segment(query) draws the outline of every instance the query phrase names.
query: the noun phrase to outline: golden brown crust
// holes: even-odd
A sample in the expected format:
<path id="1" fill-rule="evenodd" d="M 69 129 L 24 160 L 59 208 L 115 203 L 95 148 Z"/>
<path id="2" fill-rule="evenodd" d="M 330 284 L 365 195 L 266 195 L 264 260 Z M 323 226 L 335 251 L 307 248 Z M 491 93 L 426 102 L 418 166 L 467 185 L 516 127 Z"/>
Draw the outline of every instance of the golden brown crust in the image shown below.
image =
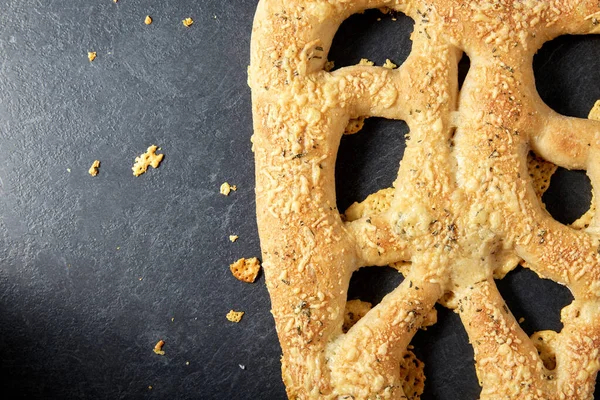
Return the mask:
<path id="1" fill-rule="evenodd" d="M 531 60 L 544 42 L 562 34 L 600 33 L 600 3 L 591 0 L 491 1 L 260 0 L 254 22 L 249 77 L 253 100 L 257 214 L 265 276 L 282 351 L 282 372 L 288 395 L 291 399 L 401 399 L 412 395 L 403 389 L 400 366 L 411 339 L 437 301 L 454 308 L 460 316 L 474 348 L 477 373 L 482 386 L 481 399 L 592 399 L 600 344 L 600 288 L 599 223 L 593 218 L 584 231 L 559 224 L 546 213 L 539 197 L 543 185 L 535 186 L 529 174 L 527 156 L 531 151 L 559 167 L 587 170 L 593 185 L 600 180 L 599 141 L 600 122 L 559 116 L 542 102 L 535 89 Z M 411 132 L 389 204 L 368 203 L 348 213 L 344 222 L 336 208 L 334 185 L 335 159 L 340 139 L 350 121 L 362 117 L 380 117 L 406 120 Z M 328 72 L 324 70 L 333 36 L 343 20 L 354 13 L 379 6 L 401 11 L 415 20 L 412 55 L 397 70 L 361 64 Z M 513 268 L 520 259 L 539 275 L 569 286 L 576 300 L 562 311 L 563 330 L 551 340 L 558 373 L 549 371 L 532 340 L 522 330 L 500 296 L 493 280 Z M 344 334 L 342 330 L 349 279 L 354 271 L 364 265 L 400 265 L 406 279 Z M 456 67 L 463 51 L 470 56 L 471 68 L 459 95 Z"/>

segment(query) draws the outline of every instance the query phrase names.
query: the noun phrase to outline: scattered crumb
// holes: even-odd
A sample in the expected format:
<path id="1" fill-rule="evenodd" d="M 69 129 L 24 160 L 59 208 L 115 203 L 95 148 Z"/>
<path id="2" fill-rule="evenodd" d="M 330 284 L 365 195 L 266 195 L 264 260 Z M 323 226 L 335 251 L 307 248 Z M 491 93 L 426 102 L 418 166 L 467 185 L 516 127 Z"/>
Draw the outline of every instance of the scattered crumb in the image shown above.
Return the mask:
<path id="1" fill-rule="evenodd" d="M 95 160 L 92 165 L 88 171 L 89 174 L 94 177 L 98 175 L 99 172 L 100 162 L 99 160 Z"/>
<path id="2" fill-rule="evenodd" d="M 397 68 L 397 65 L 390 60 L 388 59 L 386 59 L 386 61 L 383 66 L 385 68 L 389 69 L 393 69 Z"/>
<path id="3" fill-rule="evenodd" d="M 171 322 L 174 322 L 174 319 L 176 318 L 172 317 L 171 320 Z"/>
<path id="4" fill-rule="evenodd" d="M 133 174 L 136 177 L 146 172 L 149 166 L 152 166 L 153 168 L 157 168 L 163 159 L 164 154 L 157 155 L 155 151 L 159 148 L 155 145 L 149 146 L 146 152 L 138 157 L 136 157 L 134 165 L 132 168 Z"/>
<path id="5" fill-rule="evenodd" d="M 189 27 L 195 22 L 191 19 L 193 18 L 187 17 L 189 18 L 185 18 L 182 22 L 184 26 Z"/>
<path id="6" fill-rule="evenodd" d="M 88 52 L 88 58 L 90 62 L 94 61 L 96 59 L 97 53 L 98 52 Z"/>
<path id="7" fill-rule="evenodd" d="M 153 21 L 151 17 L 148 14 L 145 18 L 144 22 L 146 25 L 150 25 Z"/>
<path id="8" fill-rule="evenodd" d="M 588 119 L 596 120 L 600 121 L 600 100 L 597 100 L 590 112 L 588 116 Z"/>
<path id="9" fill-rule="evenodd" d="M 327 72 L 332 71 L 335 66 L 335 62 L 333 61 L 328 61 L 325 63 L 324 70 Z"/>
<path id="10" fill-rule="evenodd" d="M 155 346 L 153 350 L 155 354 L 160 355 L 165 355 L 165 353 L 162 349 L 165 343 L 164 340 L 159 340 Z"/>
<path id="11" fill-rule="evenodd" d="M 241 320 L 244 314 L 244 312 L 242 311 L 237 312 L 233 310 L 229 310 L 231 311 L 226 315 L 226 318 L 230 321 L 235 323 L 239 323 Z"/>
<path id="12" fill-rule="evenodd" d="M 377 20 L 379 23 L 382 19 L 381 18 L 377 18 Z"/>
<path id="13" fill-rule="evenodd" d="M 185 364 L 187 365 L 190 365 L 190 362 L 188 361 L 187 360 Z"/>
<path id="14" fill-rule="evenodd" d="M 151 390 L 154 388 L 150 385 L 149 387 L 148 385 L 148 389 Z M 115 4 L 118 0 L 114 0 Z"/>
<path id="15" fill-rule="evenodd" d="M 397 18 L 394 17 L 390 19 L 393 21 L 397 21 Z"/>
<path id="16" fill-rule="evenodd" d="M 231 235 L 230 234 L 229 239 L 232 242 L 236 242 L 239 237 L 237 236 L 239 235 Z"/>
<path id="17" fill-rule="evenodd" d="M 375 63 L 365 58 L 362 58 L 359 63 L 358 65 L 369 66 L 373 66 L 374 64 Z"/>
<path id="18" fill-rule="evenodd" d="M 240 369 L 245 370 L 246 369 L 245 365 L 241 364 L 239 364 Z"/>
<path id="19" fill-rule="evenodd" d="M 227 182 L 224 182 L 220 187 L 220 193 L 226 196 L 228 196 L 229 195 L 231 191 L 237 191 L 237 186 L 235 185 L 231 185 Z"/>
<path id="20" fill-rule="evenodd" d="M 120 246 L 118 246 L 117 245 L 116 250 L 120 250 Z"/>
<path id="21" fill-rule="evenodd" d="M 520 324 L 524 322 L 526 320 L 524 319 L 526 318 L 523 317 L 519 318 L 518 323 Z"/>
<path id="22" fill-rule="evenodd" d="M 256 257 L 248 259 L 242 258 L 238 260 L 234 263 L 230 265 L 231 272 L 235 278 L 241 281 L 249 283 L 253 283 L 258 275 L 260 268 L 260 264 L 258 259 Z"/>
<path id="23" fill-rule="evenodd" d="M 143 277 L 139 277 L 139 281 L 142 281 L 143 279 Z"/>
<path id="24" fill-rule="evenodd" d="M 68 170 L 66 171 L 70 173 L 71 171 L 71 169 L 70 168 L 65 169 Z"/>

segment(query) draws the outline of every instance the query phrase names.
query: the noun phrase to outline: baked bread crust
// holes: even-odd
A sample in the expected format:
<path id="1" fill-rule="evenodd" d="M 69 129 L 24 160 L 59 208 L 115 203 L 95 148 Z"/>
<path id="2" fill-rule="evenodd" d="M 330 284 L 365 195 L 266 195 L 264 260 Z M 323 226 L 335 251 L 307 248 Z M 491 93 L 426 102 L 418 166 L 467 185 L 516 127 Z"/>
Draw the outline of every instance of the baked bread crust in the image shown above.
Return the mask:
<path id="1" fill-rule="evenodd" d="M 400 368 L 410 340 L 436 302 L 442 300 L 460 315 L 474 349 L 477 374 L 482 388 L 481 399 L 592 399 L 600 349 L 600 290 L 599 221 L 593 218 L 585 231 L 559 224 L 545 211 L 527 170 L 527 157 L 530 151 L 557 165 L 571 169 L 586 169 L 594 186 L 600 180 L 600 122 L 560 116 L 544 104 L 535 89 L 531 59 L 544 42 L 560 35 L 599 33 L 600 5 L 597 0 L 475 0 L 385 1 L 363 0 L 260 0 L 254 21 L 249 78 L 253 101 L 257 215 L 265 276 L 282 351 L 282 373 L 290 399 L 402 399 L 414 397 L 403 389 Z M 334 170 L 339 141 L 350 120 L 373 116 L 405 120 L 411 130 L 389 207 L 350 221 L 343 221 L 335 205 Z M 412 53 L 398 70 L 362 65 L 326 72 L 327 55 L 334 35 L 342 21 L 356 12 L 385 6 L 404 13 L 415 21 Z M 561 311 L 563 330 L 559 333 L 544 332 L 534 334 L 536 340 L 547 340 L 536 347 L 508 310 L 493 281 L 494 274 L 502 276 L 522 259 L 535 273 L 571 288 L 575 301 Z M 403 283 L 345 333 L 342 329 L 349 280 L 353 272 L 363 266 L 402 263 L 405 276 Z M 456 67 L 463 51 L 470 56 L 471 69 L 459 94 Z"/>

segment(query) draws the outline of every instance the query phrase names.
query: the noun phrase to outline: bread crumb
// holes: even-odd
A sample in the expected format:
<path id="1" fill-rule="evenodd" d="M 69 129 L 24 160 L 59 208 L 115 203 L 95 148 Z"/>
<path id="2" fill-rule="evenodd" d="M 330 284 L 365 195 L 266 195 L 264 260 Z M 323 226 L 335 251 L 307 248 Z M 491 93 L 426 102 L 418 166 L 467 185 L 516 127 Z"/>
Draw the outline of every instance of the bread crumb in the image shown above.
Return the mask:
<path id="1" fill-rule="evenodd" d="M 190 362 L 188 361 L 187 360 L 185 364 L 187 365 L 190 365 Z"/>
<path id="2" fill-rule="evenodd" d="M 227 182 L 224 182 L 220 187 L 220 193 L 226 196 L 228 196 L 229 195 L 231 191 L 237 191 L 237 186 L 235 185 L 231 185 Z"/>
<path id="3" fill-rule="evenodd" d="M 95 160 L 92 165 L 88 171 L 89 174 L 93 177 L 97 176 L 99 171 L 100 163 L 100 161 L 99 160 Z"/>
<path id="4" fill-rule="evenodd" d="M 588 119 L 600 121 L 600 100 L 597 100 L 590 112 L 588 116 Z"/>
<path id="5" fill-rule="evenodd" d="M 238 237 L 239 239 L 238 235 L 231 235 L 230 234 L 229 239 L 232 243 L 237 241 Z"/>
<path id="6" fill-rule="evenodd" d="M 260 270 L 260 264 L 258 259 L 256 257 L 248 259 L 242 258 L 238 260 L 234 263 L 230 265 L 230 270 L 234 277 L 239 280 L 245 282 L 250 283 L 254 282 Z"/>
<path id="7" fill-rule="evenodd" d="M 195 22 L 191 19 L 193 18 L 187 17 L 189 18 L 185 18 L 182 22 L 184 26 L 189 27 Z"/>
<path id="8" fill-rule="evenodd" d="M 383 66 L 383 67 L 389 69 L 393 69 L 397 68 L 397 65 L 390 60 L 388 59 L 387 58 Z"/>
<path id="9" fill-rule="evenodd" d="M 165 355 L 165 353 L 162 349 L 165 343 L 164 340 L 159 340 L 155 346 L 153 350 L 155 354 L 160 355 Z"/>
<path id="10" fill-rule="evenodd" d="M 374 64 L 375 63 L 365 58 L 362 58 L 359 63 L 358 65 L 367 66 L 373 66 Z"/>
<path id="11" fill-rule="evenodd" d="M 154 388 L 150 385 L 149 387 L 148 385 L 148 389 L 151 390 Z M 118 0 L 114 0 L 115 4 L 117 1 Z"/>
<path id="12" fill-rule="evenodd" d="M 518 323 L 520 324 L 524 322 L 526 320 L 524 319 L 526 318 L 523 317 L 519 318 Z"/>
<path id="13" fill-rule="evenodd" d="M 146 172 L 149 166 L 153 166 L 152 167 L 157 169 L 164 156 L 164 154 L 157 155 L 155 151 L 159 148 L 155 145 L 149 146 L 146 152 L 138 157 L 136 157 L 134 165 L 132 168 L 133 174 L 136 177 Z"/>
<path id="14" fill-rule="evenodd" d="M 70 173 L 71 171 L 71 169 L 70 168 L 65 169 L 68 170 L 66 171 Z"/>
<path id="15" fill-rule="evenodd" d="M 172 317 L 171 320 L 171 322 L 174 322 L 174 319 L 176 318 Z"/>
<path id="16" fill-rule="evenodd" d="M 146 25 L 150 25 L 153 21 L 151 17 L 148 14 L 145 18 L 144 22 Z"/>
<path id="17" fill-rule="evenodd" d="M 97 53 L 98 52 L 88 52 L 88 58 L 90 62 L 94 61 L 96 59 Z"/>
<path id="18" fill-rule="evenodd" d="M 236 323 L 239 323 L 241 320 L 244 314 L 244 312 L 242 311 L 237 312 L 233 310 L 230 310 L 226 317 L 229 321 Z"/>
<path id="19" fill-rule="evenodd" d="M 245 370 L 246 369 L 245 365 L 241 364 L 239 364 L 240 369 Z"/>

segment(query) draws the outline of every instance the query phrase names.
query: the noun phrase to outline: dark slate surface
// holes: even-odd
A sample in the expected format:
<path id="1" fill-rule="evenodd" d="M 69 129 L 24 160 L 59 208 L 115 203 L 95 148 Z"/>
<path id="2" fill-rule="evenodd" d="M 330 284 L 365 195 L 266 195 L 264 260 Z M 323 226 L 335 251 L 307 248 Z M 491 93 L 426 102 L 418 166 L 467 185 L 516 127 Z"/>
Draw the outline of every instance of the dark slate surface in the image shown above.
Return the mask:
<path id="1" fill-rule="evenodd" d="M 235 281 L 227 265 L 239 257 L 260 255 L 254 213 L 250 94 L 246 82 L 251 26 L 256 1 L 179 0 L 170 2 L 149 0 L 39 1 L 6 0 L 0 8 L 0 372 L 2 398 L 55 399 L 282 399 L 286 396 L 280 379 L 279 350 L 262 275 L 254 286 Z M 551 106 L 567 115 L 584 116 L 600 93 L 600 42 L 596 39 L 560 39 L 546 46 L 536 60 L 540 93 Z M 339 161 L 338 192 L 341 208 L 392 182 L 403 151 L 406 127 L 401 121 L 369 120 L 363 133 L 343 139 Z M 454 312 L 439 308 L 439 323 L 415 338 L 416 353 L 426 362 L 427 387 L 424 399 L 475 399 L 479 393 L 466 334 Z M 369 13 L 349 19 L 342 27 L 331 54 L 338 66 L 356 63 L 363 56 L 382 64 L 386 57 L 400 63 L 410 51 L 409 20 Z M 571 300 L 567 290 L 520 269 L 498 284 L 517 318 L 523 316 L 526 331 L 560 327 L 559 308 Z M 548 208 L 560 221 L 569 222 L 580 214 L 590 195 L 589 182 L 583 173 L 561 171 L 547 195 Z M 359 272 L 352 282 L 350 295 L 377 301 L 401 280 L 394 271 L 372 267 Z M 166 157 L 160 168 L 135 179 L 130 170 L 134 158 L 152 144 L 159 145 Z M 247 311 L 241 324 L 230 324 L 223 316 L 232 308 Z M 224 180 L 238 185 L 238 191 L 225 198 L 217 192 Z M 94 159 L 102 160 L 100 175 L 93 179 L 86 172 Z M 159 339 L 165 339 L 165 356 L 154 355 L 152 348 Z M 187 29 L 180 22 L 190 16 L 196 23 Z M 95 50 L 99 56 L 90 64 L 86 52 Z M 142 22 L 148 13 L 155 21 L 148 27 Z M 229 234 L 241 236 L 237 243 L 229 243 Z"/>

